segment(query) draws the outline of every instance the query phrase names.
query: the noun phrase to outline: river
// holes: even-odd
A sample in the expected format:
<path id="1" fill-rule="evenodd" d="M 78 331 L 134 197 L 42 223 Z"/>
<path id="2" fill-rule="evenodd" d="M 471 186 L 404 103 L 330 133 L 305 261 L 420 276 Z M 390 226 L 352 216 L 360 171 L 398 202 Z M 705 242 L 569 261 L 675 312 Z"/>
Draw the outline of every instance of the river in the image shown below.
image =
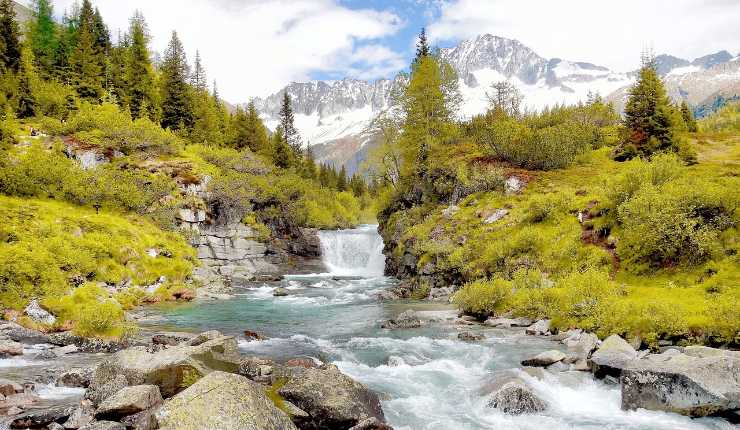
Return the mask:
<path id="1" fill-rule="evenodd" d="M 382 322 L 410 308 L 447 322 L 455 313 L 449 305 L 424 302 L 379 302 L 375 294 L 392 285 L 394 280 L 383 276 L 382 241 L 374 226 L 363 226 L 358 229 L 320 233 L 326 273 L 285 277 L 282 282 L 243 285 L 236 299 L 157 307 L 161 317 L 150 328 L 194 331 L 215 329 L 244 338 L 241 333 L 248 329 L 270 337 L 264 341 L 240 341 L 241 350 L 247 354 L 281 360 L 305 355 L 334 363 L 344 372 L 380 393 L 387 420 L 397 429 L 471 430 L 476 429 L 728 429 L 733 427 L 725 421 L 717 419 L 693 420 L 679 415 L 646 411 L 625 412 L 620 409 L 620 388 L 616 385 L 607 385 L 582 372 L 545 373 L 544 379 L 534 378 L 519 370 L 549 407 L 543 414 L 511 417 L 487 407 L 487 397 L 482 388 L 495 372 L 520 368 L 519 361 L 544 350 L 561 348 L 560 344 L 546 339 L 523 335 L 523 331 L 463 327 L 443 321 L 420 328 L 390 331 L 379 328 Z M 456 339 L 461 329 L 480 331 L 487 337 L 481 342 L 466 342 Z M 289 296 L 273 297 L 272 292 L 277 285 L 287 288 Z"/>

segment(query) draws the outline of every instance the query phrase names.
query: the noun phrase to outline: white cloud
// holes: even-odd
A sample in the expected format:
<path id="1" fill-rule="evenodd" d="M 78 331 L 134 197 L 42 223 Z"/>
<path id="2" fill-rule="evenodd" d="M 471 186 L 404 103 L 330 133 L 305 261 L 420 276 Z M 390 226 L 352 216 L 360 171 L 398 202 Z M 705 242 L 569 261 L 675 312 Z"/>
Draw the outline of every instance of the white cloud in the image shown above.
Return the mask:
<path id="1" fill-rule="evenodd" d="M 392 13 L 370 9 L 354 10 L 342 6 L 335 0 L 222 0 L 213 1 L 195 0 L 98 0 L 93 3 L 98 7 L 114 35 L 127 28 L 129 18 L 137 8 L 144 14 L 153 37 L 152 48 L 163 53 L 173 29 L 177 31 L 192 60 L 196 49 L 200 51 L 210 79 L 217 79 L 221 94 L 231 102 L 243 102 L 254 96 L 265 96 L 278 90 L 289 82 L 306 80 L 312 72 L 354 71 L 358 60 L 364 55 L 374 54 L 381 62 L 379 67 L 370 67 L 357 71 L 365 78 L 376 78 L 391 70 L 381 65 L 394 63 L 392 51 L 373 48 L 358 48 L 358 44 L 372 41 L 395 33 L 403 24 L 402 20 Z M 54 5 L 59 13 L 74 0 L 56 0 Z"/>
<path id="2" fill-rule="evenodd" d="M 463 39 L 485 33 L 518 39 L 546 58 L 558 57 L 576 61 L 587 61 L 622 71 L 631 70 L 637 67 L 641 51 L 652 48 L 656 54 L 667 53 L 689 59 L 726 49 L 737 56 L 740 40 L 740 0 L 627 0 L 617 1 L 572 0 L 564 1 L 539 0 L 451 0 L 441 6 L 441 17 L 429 27 L 430 36 L 434 41 Z"/>

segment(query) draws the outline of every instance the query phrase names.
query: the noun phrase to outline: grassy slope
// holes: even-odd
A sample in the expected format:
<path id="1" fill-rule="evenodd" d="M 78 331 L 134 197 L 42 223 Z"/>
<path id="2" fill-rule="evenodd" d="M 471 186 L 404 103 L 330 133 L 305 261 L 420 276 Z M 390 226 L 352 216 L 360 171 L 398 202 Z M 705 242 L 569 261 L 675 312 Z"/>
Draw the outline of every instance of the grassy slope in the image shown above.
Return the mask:
<path id="1" fill-rule="evenodd" d="M 521 268 L 538 268 L 559 287 L 566 273 L 594 268 L 608 272 L 620 292 L 608 304 L 614 313 L 613 320 L 596 322 L 595 326 L 603 327 L 602 336 L 612 332 L 638 334 L 653 341 L 659 336 L 698 337 L 706 332 L 729 341 L 740 324 L 740 269 L 737 256 L 724 256 L 694 268 L 664 268 L 648 274 L 636 274 L 621 265 L 613 250 L 604 243 L 593 245 L 583 240 L 584 230 L 576 214 L 604 200 L 604 187 L 608 179 L 620 171 L 622 165 L 610 159 L 608 147 L 587 154 L 570 168 L 547 172 L 529 172 L 531 180 L 523 194 L 508 196 L 498 193 L 488 193 L 469 196 L 459 204 L 460 210 L 452 216 L 443 216 L 441 205 L 419 223 L 405 231 L 401 243 L 412 243 L 412 253 L 420 257 L 418 265 L 420 270 L 432 262 L 436 271 L 461 272 L 465 280 L 470 281 L 503 273 L 511 278 Z M 698 134 L 691 137 L 699 155 L 699 164 L 690 167 L 690 174 L 720 180 L 740 174 L 740 136 L 723 134 Z M 557 300 L 557 294 L 549 299 L 533 293 L 509 302 L 507 307 L 531 317 L 541 317 L 552 304 L 535 302 Z M 722 271 L 723 292 L 720 296 L 708 293 L 712 279 L 705 275 L 711 270 Z M 487 224 L 481 221 L 500 208 L 508 208 L 509 214 L 497 223 Z M 554 321 L 564 328 L 578 321 L 578 316 Z M 531 216 L 540 210 L 547 215 L 542 222 L 532 222 Z M 728 232 L 731 247 L 737 244 L 737 229 Z M 400 256 L 406 250 L 400 246 L 396 251 Z M 599 223 L 599 218 L 586 222 Z"/>

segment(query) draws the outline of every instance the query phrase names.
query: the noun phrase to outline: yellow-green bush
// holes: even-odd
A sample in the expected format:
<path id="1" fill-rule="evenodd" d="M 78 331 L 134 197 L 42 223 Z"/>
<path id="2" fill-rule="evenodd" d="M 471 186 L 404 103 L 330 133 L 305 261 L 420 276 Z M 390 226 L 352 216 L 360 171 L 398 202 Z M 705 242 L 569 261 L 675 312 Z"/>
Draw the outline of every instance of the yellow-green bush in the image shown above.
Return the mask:
<path id="1" fill-rule="evenodd" d="M 48 297 L 42 303 L 63 321 L 72 322 L 74 333 L 80 336 L 89 337 L 120 338 L 132 330 L 132 326 L 126 323 L 124 311 L 120 304 L 109 297 L 109 293 L 101 287 L 88 283 L 74 289 L 71 294 L 60 297 Z"/>
<path id="2" fill-rule="evenodd" d="M 457 291 L 453 297 L 453 302 L 467 313 L 483 317 L 493 315 L 500 311 L 504 310 L 512 293 L 512 282 L 499 278 L 495 278 L 491 280 L 481 279 L 467 284 Z"/>
<path id="3" fill-rule="evenodd" d="M 106 103 L 96 105 L 84 102 L 78 111 L 64 123 L 50 118 L 44 120 L 43 127 L 48 133 L 56 135 L 73 135 L 77 141 L 111 151 L 117 150 L 127 154 L 173 154 L 183 146 L 183 142 L 175 133 L 163 129 L 157 124 L 146 118 L 132 119 L 129 113 L 120 111 L 117 105 Z"/>
<path id="4" fill-rule="evenodd" d="M 4 221 L 0 229 L 0 307 L 22 309 L 33 298 L 59 297 L 71 290 L 71 280 L 80 279 L 117 284 L 129 279 L 135 285 L 150 285 L 162 276 L 175 283 L 184 282 L 191 272 L 195 258 L 193 248 L 179 234 L 163 232 L 149 222 L 135 216 L 127 217 L 108 214 L 96 214 L 94 210 L 82 208 L 59 202 L 23 199 L 0 196 L 0 216 Z M 168 251 L 173 257 L 150 257 L 146 251 L 151 248 Z"/>
<path id="5" fill-rule="evenodd" d="M 728 104 L 713 114 L 703 119 L 699 123 L 699 129 L 703 132 L 715 132 L 740 133 L 740 101 L 736 101 Z"/>

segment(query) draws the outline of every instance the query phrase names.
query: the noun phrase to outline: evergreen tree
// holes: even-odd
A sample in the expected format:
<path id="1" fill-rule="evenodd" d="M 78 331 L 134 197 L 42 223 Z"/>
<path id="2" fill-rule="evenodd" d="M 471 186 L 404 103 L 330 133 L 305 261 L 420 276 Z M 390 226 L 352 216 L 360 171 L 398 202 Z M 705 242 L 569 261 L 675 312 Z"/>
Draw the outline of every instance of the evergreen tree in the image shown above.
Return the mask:
<path id="1" fill-rule="evenodd" d="M 42 77 L 47 78 L 52 76 L 58 45 L 57 31 L 53 16 L 53 6 L 49 0 L 35 0 L 33 4 L 33 19 L 29 24 L 29 42 L 34 55 L 35 66 Z"/>
<path id="2" fill-rule="evenodd" d="M 416 55 L 414 60 L 414 64 L 416 64 L 423 58 L 430 56 L 431 52 L 429 47 L 425 29 L 426 28 L 422 27 L 417 43 L 416 50 Z"/>
<path id="3" fill-rule="evenodd" d="M 286 170 L 292 166 L 293 156 L 291 148 L 284 138 L 285 134 L 282 128 L 282 125 L 278 125 L 272 137 L 272 145 L 274 149 L 274 156 L 273 160 L 275 165 Z"/>
<path id="4" fill-rule="evenodd" d="M 182 44 L 176 32 L 173 32 L 171 40 L 165 53 L 161 68 L 162 127 L 174 130 L 189 130 L 193 123 L 193 110 L 190 89 L 188 83 L 189 69 L 185 52 Z"/>
<path id="5" fill-rule="evenodd" d="M 208 84 L 204 67 L 203 67 L 199 51 L 196 51 L 196 55 L 194 67 L 191 79 L 191 85 L 197 90 L 201 92 L 206 92 Z"/>
<path id="6" fill-rule="evenodd" d="M 629 90 L 629 97 L 625 107 L 625 122 L 629 135 L 626 140 L 619 148 L 615 158 L 619 160 L 624 160 L 639 155 L 648 156 L 657 151 L 668 149 L 674 149 L 677 144 L 674 134 L 673 112 L 663 84 L 656 70 L 656 63 L 652 57 L 645 57 L 636 84 Z"/>
<path id="7" fill-rule="evenodd" d="M 126 77 L 130 45 L 129 37 L 118 35 L 119 41 L 117 45 L 112 47 L 110 51 L 109 60 L 110 64 L 109 69 L 108 91 L 110 94 L 123 109 L 128 108 L 128 83 Z"/>
<path id="8" fill-rule="evenodd" d="M 347 191 L 348 187 L 346 167 L 343 164 L 338 174 L 337 181 L 337 190 L 340 191 Z"/>
<path id="9" fill-rule="evenodd" d="M 54 57 L 53 72 L 54 77 L 59 81 L 68 85 L 72 85 L 73 81 L 71 72 L 72 70 L 71 60 L 72 54 L 77 43 L 77 34 L 78 22 L 76 12 L 72 15 L 65 13 L 62 25 L 59 30 L 58 41 Z"/>
<path id="10" fill-rule="evenodd" d="M 313 151 L 309 143 L 306 148 L 305 154 L 303 158 L 303 176 L 308 179 L 317 179 L 317 170 L 313 153 Z"/>
<path id="11" fill-rule="evenodd" d="M 101 58 L 104 58 L 109 52 L 112 46 L 110 38 L 110 33 L 107 27 L 98 8 L 95 8 L 92 18 L 92 31 L 94 38 L 94 44 Z"/>
<path id="12" fill-rule="evenodd" d="M 211 95 L 207 92 L 197 91 L 194 97 L 194 118 L 193 125 L 190 137 L 192 142 L 219 146 L 223 144 L 223 137 L 221 130 L 218 110 Z"/>
<path id="13" fill-rule="evenodd" d="M 155 77 L 148 46 L 150 38 L 146 22 L 143 15 L 137 10 L 130 20 L 129 33 L 130 44 L 128 51 L 126 68 L 127 96 L 129 108 L 133 118 L 147 117 L 153 120 L 157 119 L 157 99 L 155 87 Z"/>
<path id="14" fill-rule="evenodd" d="M 350 189 L 357 198 L 363 195 L 367 192 L 367 185 L 360 175 L 356 173 L 352 175 L 350 180 L 349 187 Z"/>
<path id="15" fill-rule="evenodd" d="M 100 51 L 96 25 L 96 14 L 89 0 L 83 0 L 78 20 L 78 26 L 76 37 L 76 44 L 70 59 L 70 66 L 72 74 L 72 82 L 79 96 L 92 101 L 98 101 L 102 98 L 104 91 L 104 71 L 105 55 Z"/>
<path id="16" fill-rule="evenodd" d="M 284 140 L 292 150 L 295 156 L 300 156 L 302 149 L 302 145 L 301 138 L 298 131 L 295 127 L 291 98 L 287 91 L 285 89 L 280 112 L 279 111 L 280 124 L 282 128 Z"/>
<path id="17" fill-rule="evenodd" d="M 0 71 L 9 71 L 13 73 L 18 73 L 21 67 L 21 50 L 20 33 L 12 0 L 0 0 Z"/>
<path id="18" fill-rule="evenodd" d="M 684 99 L 681 106 L 681 115 L 684 122 L 689 132 L 698 132 L 698 127 L 692 111 L 687 103 Z"/>

